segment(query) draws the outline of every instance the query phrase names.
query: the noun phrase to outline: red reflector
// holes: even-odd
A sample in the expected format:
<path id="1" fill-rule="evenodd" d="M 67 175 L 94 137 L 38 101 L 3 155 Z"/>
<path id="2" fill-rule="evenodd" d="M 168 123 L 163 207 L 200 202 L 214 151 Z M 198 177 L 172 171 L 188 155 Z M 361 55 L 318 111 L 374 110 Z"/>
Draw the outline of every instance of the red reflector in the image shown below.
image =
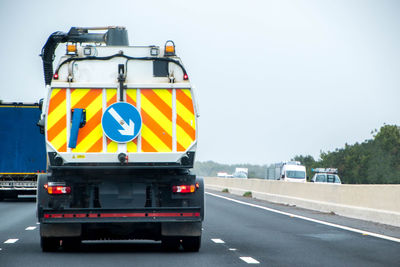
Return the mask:
<path id="1" fill-rule="evenodd" d="M 200 212 L 184 212 L 180 213 L 176 212 L 155 212 L 153 213 L 105 213 L 73 214 L 70 213 L 66 214 L 44 214 L 44 218 L 49 219 L 72 218 L 126 218 L 133 217 L 140 218 L 148 217 L 152 218 L 171 217 L 200 217 Z"/>
<path id="2" fill-rule="evenodd" d="M 173 193 L 191 193 L 195 192 L 195 185 L 179 185 L 177 186 L 173 186 L 172 189 Z"/>
<path id="3" fill-rule="evenodd" d="M 70 194 L 71 192 L 71 187 L 67 186 L 48 186 L 46 183 L 45 187 L 47 190 L 48 194 Z"/>
<path id="4" fill-rule="evenodd" d="M 184 80 L 188 80 L 188 75 L 185 73 L 183 77 Z"/>
<path id="5" fill-rule="evenodd" d="M 56 81 L 59 77 L 58 73 L 55 73 L 53 76 L 53 77 Z"/>

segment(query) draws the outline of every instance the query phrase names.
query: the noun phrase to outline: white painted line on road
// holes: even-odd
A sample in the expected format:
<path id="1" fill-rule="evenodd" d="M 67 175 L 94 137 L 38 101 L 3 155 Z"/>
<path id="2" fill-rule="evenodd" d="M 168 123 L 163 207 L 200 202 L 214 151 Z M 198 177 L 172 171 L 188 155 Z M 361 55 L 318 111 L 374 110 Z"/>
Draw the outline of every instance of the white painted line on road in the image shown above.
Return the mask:
<path id="1" fill-rule="evenodd" d="M 259 264 L 260 262 L 251 257 L 241 257 L 239 258 L 249 264 Z"/>
<path id="2" fill-rule="evenodd" d="M 236 251 L 238 249 L 234 248 L 229 248 L 230 251 Z"/>
<path id="3" fill-rule="evenodd" d="M 41 223 L 39 222 L 35 223 L 38 225 Z"/>
<path id="4" fill-rule="evenodd" d="M 28 227 L 24 230 L 29 230 L 27 231 L 31 230 L 34 230 L 38 227 L 34 226 L 29 226 L 31 227 Z"/>
<path id="5" fill-rule="evenodd" d="M 213 196 L 224 199 L 241 204 L 266 210 L 272 212 L 284 215 L 301 219 L 333 227 L 353 232 L 359 233 L 363 235 L 367 235 L 391 241 L 400 243 L 400 239 L 398 238 L 388 236 L 374 233 L 354 228 L 340 225 L 323 221 L 310 218 L 277 210 L 250 203 L 245 202 L 223 196 L 216 194 L 208 192 L 205 193 Z"/>
<path id="6" fill-rule="evenodd" d="M 221 244 L 225 243 L 223 240 L 219 239 L 210 239 L 215 243 L 217 243 Z"/>
<path id="7" fill-rule="evenodd" d="M 19 239 L 8 239 L 8 240 L 3 243 L 9 244 L 17 242 Z"/>

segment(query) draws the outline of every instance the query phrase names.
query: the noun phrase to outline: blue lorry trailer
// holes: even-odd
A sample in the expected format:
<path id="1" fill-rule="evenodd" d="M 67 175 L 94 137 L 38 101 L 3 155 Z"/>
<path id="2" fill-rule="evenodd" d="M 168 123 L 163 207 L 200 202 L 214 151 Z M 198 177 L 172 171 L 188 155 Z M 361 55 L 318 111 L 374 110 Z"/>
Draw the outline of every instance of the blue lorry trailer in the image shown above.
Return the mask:
<path id="1" fill-rule="evenodd" d="M 19 194 L 28 195 L 32 195 L 36 194 L 37 182 L 37 174 L 46 172 L 46 163 L 45 140 L 44 136 L 37 125 L 41 112 L 38 104 L 18 103 L 0 103 L 0 200 L 7 198 L 16 198 Z"/>

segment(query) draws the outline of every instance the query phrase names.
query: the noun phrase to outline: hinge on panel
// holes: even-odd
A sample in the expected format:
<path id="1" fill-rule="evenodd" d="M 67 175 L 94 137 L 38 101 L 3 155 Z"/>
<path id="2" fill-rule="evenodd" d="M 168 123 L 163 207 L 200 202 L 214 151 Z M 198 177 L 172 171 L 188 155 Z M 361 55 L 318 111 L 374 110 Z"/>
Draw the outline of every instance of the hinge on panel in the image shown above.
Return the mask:
<path id="1" fill-rule="evenodd" d="M 123 100 L 123 92 L 126 87 L 124 84 L 125 80 L 126 80 L 125 65 L 123 64 L 119 64 L 118 67 L 118 74 L 119 90 L 120 94 L 119 95 L 119 101 L 122 102 Z"/>
<path id="2" fill-rule="evenodd" d="M 82 111 L 82 115 L 81 113 L 79 124 L 79 128 L 81 128 L 85 126 L 86 122 L 86 109 L 81 109 Z M 72 123 L 74 116 L 73 118 L 74 110 L 75 109 L 71 109 L 71 121 Z"/>
<path id="3" fill-rule="evenodd" d="M 70 62 L 68 65 L 68 82 L 73 82 L 74 74 L 73 76 L 73 71 L 75 63 L 74 62 Z"/>

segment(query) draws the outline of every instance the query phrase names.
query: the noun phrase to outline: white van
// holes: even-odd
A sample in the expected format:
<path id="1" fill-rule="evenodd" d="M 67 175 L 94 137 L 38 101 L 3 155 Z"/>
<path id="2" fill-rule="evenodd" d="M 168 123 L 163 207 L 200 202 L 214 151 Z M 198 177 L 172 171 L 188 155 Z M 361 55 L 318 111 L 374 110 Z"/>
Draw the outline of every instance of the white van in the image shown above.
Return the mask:
<path id="1" fill-rule="evenodd" d="M 306 182 L 306 168 L 298 162 L 288 162 L 282 166 L 280 179 L 284 181 L 297 182 Z"/>

